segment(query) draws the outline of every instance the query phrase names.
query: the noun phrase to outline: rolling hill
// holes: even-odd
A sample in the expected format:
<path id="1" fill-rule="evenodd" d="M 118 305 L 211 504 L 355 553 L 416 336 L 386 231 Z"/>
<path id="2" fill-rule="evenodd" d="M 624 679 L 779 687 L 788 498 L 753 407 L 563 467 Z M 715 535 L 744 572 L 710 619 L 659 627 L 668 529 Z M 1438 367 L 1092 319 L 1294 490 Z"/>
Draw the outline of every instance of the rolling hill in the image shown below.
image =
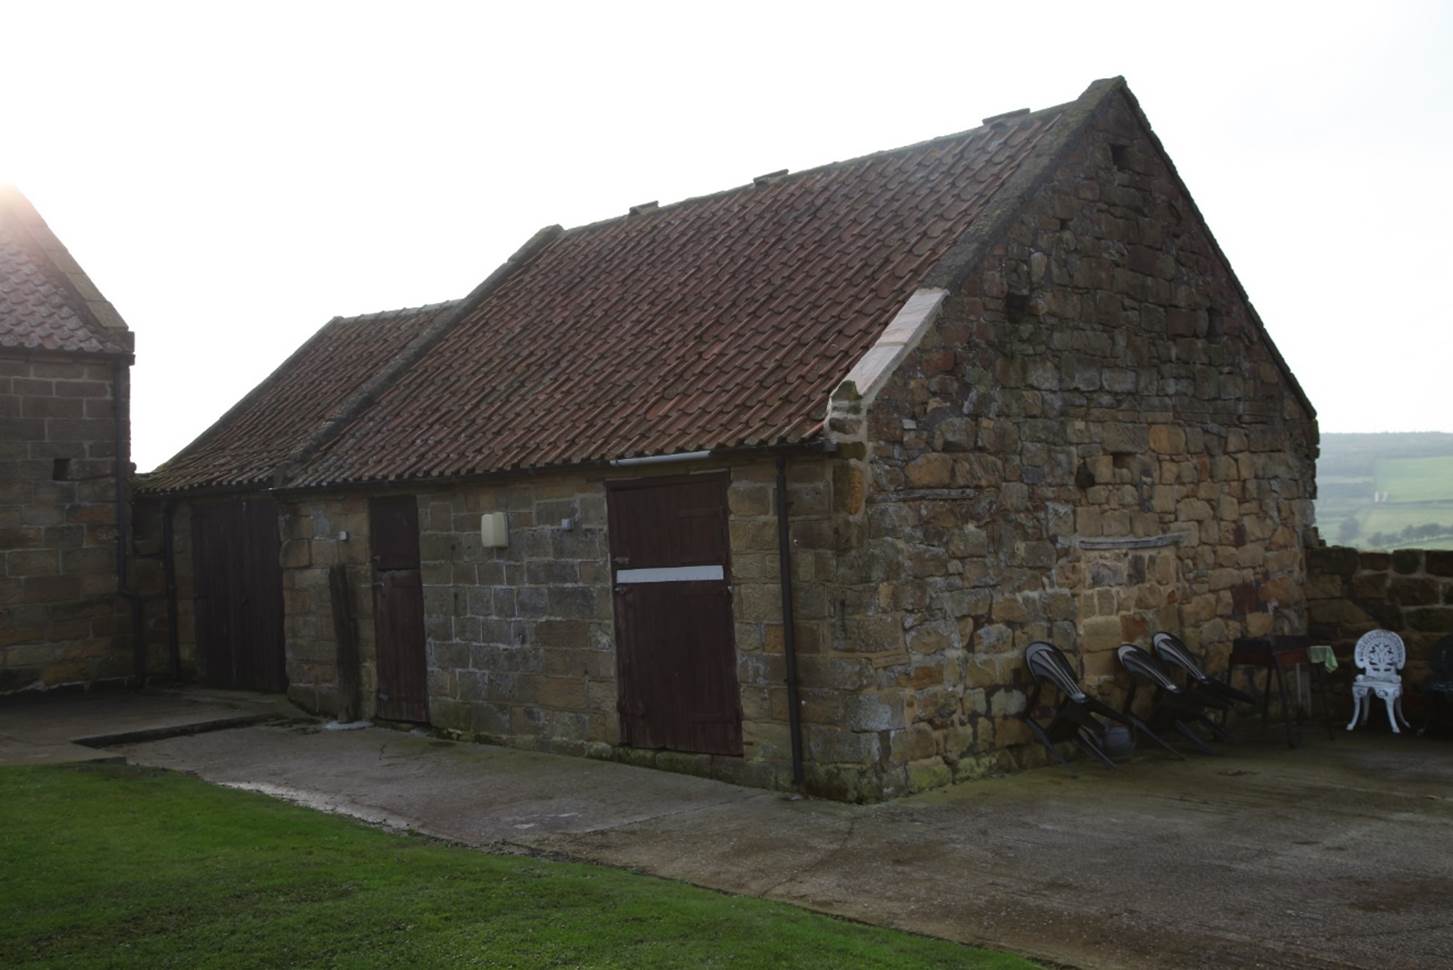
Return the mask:
<path id="1" fill-rule="evenodd" d="M 1317 524 L 1326 541 L 1366 549 L 1417 548 L 1453 548 L 1453 433 L 1326 434 L 1321 435 L 1321 456 L 1318 462 Z"/>

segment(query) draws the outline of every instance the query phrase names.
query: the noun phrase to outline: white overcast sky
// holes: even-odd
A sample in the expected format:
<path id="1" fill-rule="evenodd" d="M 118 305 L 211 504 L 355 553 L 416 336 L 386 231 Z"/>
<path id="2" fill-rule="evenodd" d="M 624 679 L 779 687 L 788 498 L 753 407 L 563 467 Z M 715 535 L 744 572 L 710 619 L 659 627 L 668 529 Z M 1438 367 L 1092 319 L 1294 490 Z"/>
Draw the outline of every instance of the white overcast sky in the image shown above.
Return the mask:
<path id="1" fill-rule="evenodd" d="M 461 297 L 542 225 L 593 222 L 648 200 L 667 202 L 743 183 L 765 171 L 803 168 L 974 126 L 990 114 L 1072 100 L 1096 77 L 1125 75 L 1276 340 L 1319 410 L 1323 431 L 1453 430 L 1453 4 L 1394 3 L 906 3 L 547 4 L 321 3 L 0 3 L 0 180 L 20 185 L 137 334 L 132 435 L 137 466 L 148 470 L 185 445 L 330 317 Z"/>

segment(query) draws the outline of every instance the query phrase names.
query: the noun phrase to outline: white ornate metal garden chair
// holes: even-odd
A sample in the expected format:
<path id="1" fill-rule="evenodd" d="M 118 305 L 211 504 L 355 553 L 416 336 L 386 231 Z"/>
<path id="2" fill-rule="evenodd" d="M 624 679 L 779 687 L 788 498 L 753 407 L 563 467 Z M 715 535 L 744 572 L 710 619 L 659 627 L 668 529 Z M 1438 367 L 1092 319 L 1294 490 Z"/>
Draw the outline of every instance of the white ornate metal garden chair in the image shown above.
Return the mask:
<path id="1" fill-rule="evenodd" d="M 1406 661 L 1406 650 L 1402 638 L 1390 631 L 1378 629 L 1364 634 L 1357 642 L 1354 652 L 1354 663 L 1364 672 L 1357 675 L 1353 683 L 1354 707 L 1352 718 L 1346 727 L 1349 732 L 1360 722 L 1366 723 L 1371 706 L 1371 695 L 1383 700 L 1392 732 L 1399 733 L 1399 720 L 1405 726 L 1411 727 L 1402 710 L 1402 686 L 1400 672 Z"/>

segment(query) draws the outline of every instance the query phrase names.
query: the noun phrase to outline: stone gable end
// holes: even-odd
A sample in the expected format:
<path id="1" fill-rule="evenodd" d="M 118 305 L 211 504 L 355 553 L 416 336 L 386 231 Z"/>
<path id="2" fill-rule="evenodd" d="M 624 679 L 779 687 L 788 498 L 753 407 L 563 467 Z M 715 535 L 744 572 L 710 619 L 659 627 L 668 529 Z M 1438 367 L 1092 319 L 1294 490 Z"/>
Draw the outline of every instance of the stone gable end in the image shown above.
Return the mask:
<path id="1" fill-rule="evenodd" d="M 1317 428 L 1173 174 L 1124 95 L 1109 99 L 995 244 L 948 299 L 920 344 L 905 357 L 866 414 L 864 441 L 844 441 L 844 451 L 867 483 L 853 578 L 845 578 L 841 627 L 902 657 L 880 669 L 877 688 L 902 690 L 913 719 L 893 740 L 885 777 L 915 790 L 1040 756 L 1021 720 L 1028 686 L 1022 651 L 1032 640 L 1050 639 L 1078 659 L 1086 685 L 1118 705 L 1125 681 L 1114 660 L 1114 647 L 1170 629 L 1218 666 L 1236 636 L 1305 629 L 1303 537 L 1311 533 Z"/>

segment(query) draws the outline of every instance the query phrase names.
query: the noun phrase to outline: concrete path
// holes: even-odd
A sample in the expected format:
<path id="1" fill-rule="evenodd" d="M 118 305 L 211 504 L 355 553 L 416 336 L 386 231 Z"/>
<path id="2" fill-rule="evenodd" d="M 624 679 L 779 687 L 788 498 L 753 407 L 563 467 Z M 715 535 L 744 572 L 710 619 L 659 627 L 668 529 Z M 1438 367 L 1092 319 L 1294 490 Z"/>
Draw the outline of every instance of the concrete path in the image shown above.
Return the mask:
<path id="1" fill-rule="evenodd" d="M 866 808 L 809 800 L 627 766 L 444 741 L 384 729 L 329 734 L 310 726 L 262 726 L 118 748 L 135 762 L 197 772 L 207 779 L 479 846 L 522 849 L 621 866 L 719 889 L 763 896 L 867 921 L 1017 951 L 1047 960 L 1082 967 L 1409 967 L 1453 966 L 1453 745 L 1407 737 L 1343 736 L 1293 752 L 1272 744 L 1239 746 L 1226 756 L 1174 762 L 1151 756 L 1112 773 L 1088 766 L 1045 769 Z"/>
<path id="2" fill-rule="evenodd" d="M 299 715 L 283 697 L 240 692 L 208 691 L 113 690 L 30 693 L 0 697 L 0 765 L 42 764 L 120 760 L 118 753 L 103 749 L 107 744 L 243 726 L 274 718 Z"/>

